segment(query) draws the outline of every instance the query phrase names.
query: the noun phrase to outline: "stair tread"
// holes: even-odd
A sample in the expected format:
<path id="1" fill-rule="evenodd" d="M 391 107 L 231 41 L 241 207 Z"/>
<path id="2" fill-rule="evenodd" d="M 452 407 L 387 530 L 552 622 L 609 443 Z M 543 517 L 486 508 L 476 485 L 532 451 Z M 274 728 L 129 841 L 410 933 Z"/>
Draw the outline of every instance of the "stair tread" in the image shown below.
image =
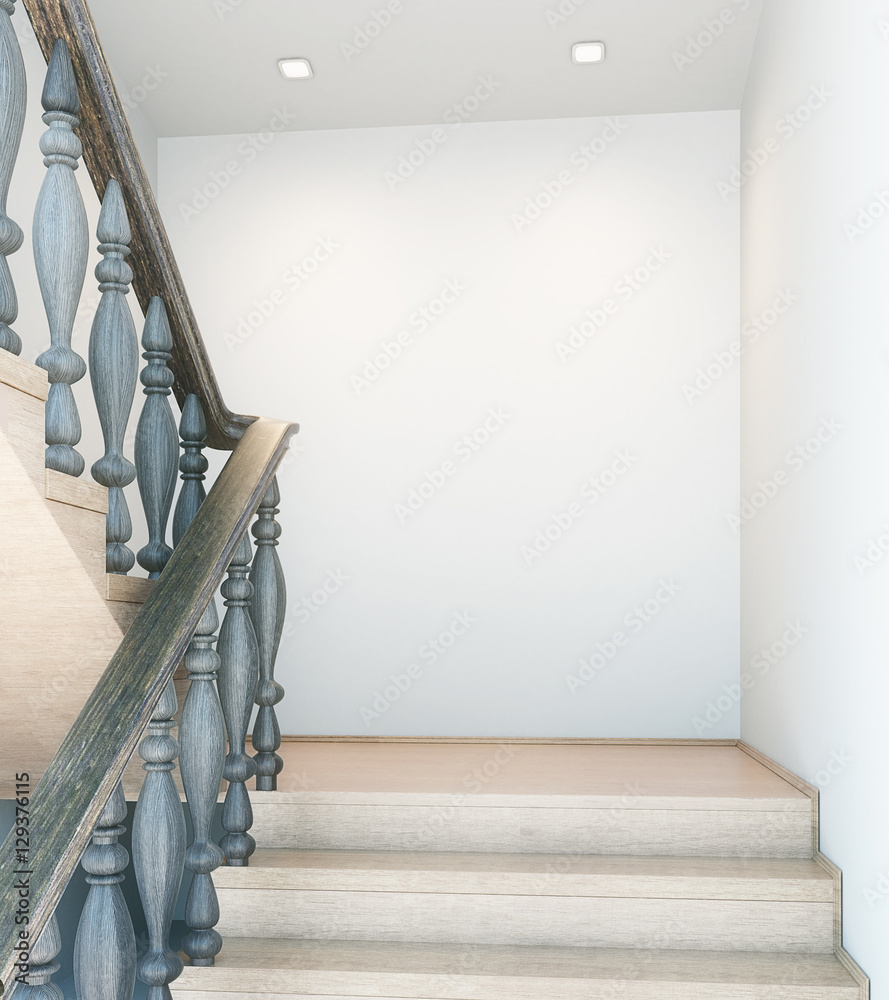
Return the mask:
<path id="1" fill-rule="evenodd" d="M 550 871 L 552 865 L 566 858 L 560 854 L 464 852 L 336 851 L 259 848 L 250 858 L 250 867 L 285 869 L 297 868 L 408 871 L 500 871 L 534 873 Z M 609 873 L 634 875 L 643 874 L 684 877 L 787 878 L 832 881 L 832 876 L 814 860 L 802 858 L 691 857 L 588 854 L 569 856 L 572 872 L 587 874 Z M 236 873 L 248 873 L 249 868 L 220 869 Z"/>
<path id="2" fill-rule="evenodd" d="M 780 985 L 857 988 L 853 977 L 833 955 L 817 954 L 563 948 L 522 946 L 446 945 L 408 943 L 277 940 L 262 938 L 227 939 L 213 968 L 186 967 L 175 986 L 195 990 L 236 989 L 239 975 L 251 991 L 265 989 L 284 976 L 290 991 L 313 985 L 311 975 L 303 983 L 296 973 L 326 973 L 347 975 L 402 977 L 446 977 L 452 981 L 485 978 L 508 980 L 535 979 L 592 981 L 603 980 L 690 983 Z"/>
<path id="3" fill-rule="evenodd" d="M 286 763 L 276 792 L 255 793 L 255 803 L 353 803 L 445 804 L 449 806 L 529 804 L 572 807 L 617 804 L 626 809 L 683 808 L 692 803 L 699 808 L 811 810 L 811 797 L 753 759 L 737 746 L 532 745 L 505 741 L 501 743 L 424 744 L 284 742 L 279 751 Z"/>
<path id="4" fill-rule="evenodd" d="M 285 849 L 259 849 L 251 858 L 249 867 L 219 868 L 214 879 L 220 889 L 322 889 L 356 891 L 502 892 L 683 897 L 773 899 L 832 902 L 835 883 L 830 873 L 811 858 L 739 858 L 481 853 L 459 852 L 337 851 Z"/>

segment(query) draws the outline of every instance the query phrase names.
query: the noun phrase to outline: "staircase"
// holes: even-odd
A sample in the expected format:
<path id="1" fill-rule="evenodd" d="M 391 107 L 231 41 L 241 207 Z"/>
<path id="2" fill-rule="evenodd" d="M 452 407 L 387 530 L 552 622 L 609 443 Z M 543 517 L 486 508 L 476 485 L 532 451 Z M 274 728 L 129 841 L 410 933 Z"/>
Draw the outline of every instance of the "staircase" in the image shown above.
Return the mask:
<path id="1" fill-rule="evenodd" d="M 74 976 L 79 997 L 132 1000 L 137 974 L 152 998 L 347 1000 L 835 1000 L 868 997 L 868 981 L 842 947 L 840 872 L 818 851 L 816 790 L 736 741 L 562 741 L 289 739 L 282 746 L 275 708 L 285 692 L 273 675 L 286 612 L 286 589 L 277 546 L 280 493 L 275 474 L 296 425 L 231 412 L 222 399 L 85 0 L 24 0 L 49 66 L 42 95 L 45 175 L 34 217 L 35 263 L 52 342 L 35 365 L 18 358 L 17 303 L 6 259 L 21 243 L 19 228 L 6 217 L 6 196 L 26 111 L 24 67 L 11 23 L 13 0 L 0 0 L 0 518 L 5 528 L 0 564 L 5 619 L 0 793 L 16 797 L 16 825 L 0 849 L 4 911 L 29 910 L 26 932 L 13 920 L 0 921 L 0 978 L 25 1000 L 59 995 L 51 983 L 64 932 L 55 909 L 79 862 L 90 886 L 74 938 Z M 70 345 L 89 243 L 82 199 L 72 177 L 82 150 L 102 203 L 97 226 L 99 299 L 89 339 L 89 373 L 106 449 L 84 481 L 79 418 L 71 388 L 88 369 Z M 138 373 L 138 336 L 124 297 L 131 282 L 143 310 L 143 400 L 131 463 L 122 450 Z M 133 554 L 124 489 L 136 476 L 149 543 Z M 138 946 L 121 882 L 135 881 L 148 934 Z M 170 929 L 185 870 L 188 874 L 181 957 L 170 949 Z M 126 814 L 125 791 L 137 798 L 130 855 L 117 842 Z M 206 446 L 231 454 L 208 493 Z M 211 825 L 224 776 L 223 838 L 213 843 Z M 179 447 L 169 394 L 180 402 Z M 213 597 L 220 586 L 226 610 L 219 622 Z M 126 576 L 136 559 L 152 579 Z"/>
<path id="2" fill-rule="evenodd" d="M 221 996 L 443 1000 L 664 1000 L 835 1000 L 867 997 L 866 979 L 840 947 L 839 872 L 817 852 L 817 792 L 740 745 L 656 743 L 378 743 L 309 741 L 284 743 L 282 789 L 273 793 L 252 792 L 257 848 L 247 867 L 222 867 L 216 874 L 223 948 L 212 968 L 187 967 L 172 987 L 176 1000 L 201 1000 Z"/>

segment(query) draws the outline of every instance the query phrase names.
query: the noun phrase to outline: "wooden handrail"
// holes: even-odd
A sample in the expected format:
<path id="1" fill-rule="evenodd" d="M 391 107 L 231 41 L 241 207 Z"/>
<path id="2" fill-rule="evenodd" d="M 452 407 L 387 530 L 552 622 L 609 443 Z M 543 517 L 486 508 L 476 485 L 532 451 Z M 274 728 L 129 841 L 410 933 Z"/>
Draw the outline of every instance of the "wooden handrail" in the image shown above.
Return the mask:
<path id="1" fill-rule="evenodd" d="M 81 103 L 81 125 L 76 130 L 83 141 L 84 159 L 100 199 L 110 178 L 116 178 L 122 186 L 132 233 L 133 288 L 144 313 L 152 296 L 161 296 L 167 309 L 174 343 L 170 366 L 176 378 L 174 391 L 181 407 L 188 393 L 200 397 L 208 427 L 208 446 L 218 449 L 231 449 L 255 417 L 233 413 L 226 406 L 212 368 L 174 256 L 125 113 L 107 63 L 86 0 L 22 0 L 47 62 L 57 39 L 64 39 L 71 55 Z"/>
<path id="2" fill-rule="evenodd" d="M 29 928 L 32 943 L 51 917 L 102 812 L 190 640 L 274 474 L 297 426 L 260 417 L 248 426 L 207 497 L 31 797 L 30 899 L 32 907 Z M 14 981 L 15 945 L 20 930 L 10 917 L 0 921 L 0 980 L 8 986 Z M 0 849 L 0 883 L 8 893 L 17 880 L 13 830 Z"/>

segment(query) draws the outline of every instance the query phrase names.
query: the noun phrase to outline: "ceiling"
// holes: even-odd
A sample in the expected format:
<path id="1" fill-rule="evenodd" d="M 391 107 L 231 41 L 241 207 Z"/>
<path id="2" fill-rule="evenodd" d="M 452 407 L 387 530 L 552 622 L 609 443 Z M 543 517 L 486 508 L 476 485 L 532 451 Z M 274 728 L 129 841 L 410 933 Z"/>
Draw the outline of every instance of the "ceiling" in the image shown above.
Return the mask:
<path id="1" fill-rule="evenodd" d="M 264 130 L 277 108 L 293 116 L 286 126 L 290 130 L 355 128 L 438 123 L 449 108 L 475 93 L 479 77 L 493 78 L 492 94 L 470 110 L 472 122 L 733 109 L 740 108 L 762 0 L 125 0 L 90 0 L 99 33 L 123 94 L 140 107 L 159 137 L 245 133 Z M 604 40 L 608 54 L 602 64 L 575 65 L 569 55 L 573 42 Z M 308 57 L 316 74 L 308 81 L 286 81 L 279 75 L 278 58 Z M 675 54 L 685 55 L 689 37 L 707 31 L 706 21 L 724 30 L 680 70 Z M 371 25 L 363 49 L 356 44 L 356 31 L 389 8 L 390 22 L 378 30 Z M 722 11 L 734 22 L 719 22 Z"/>

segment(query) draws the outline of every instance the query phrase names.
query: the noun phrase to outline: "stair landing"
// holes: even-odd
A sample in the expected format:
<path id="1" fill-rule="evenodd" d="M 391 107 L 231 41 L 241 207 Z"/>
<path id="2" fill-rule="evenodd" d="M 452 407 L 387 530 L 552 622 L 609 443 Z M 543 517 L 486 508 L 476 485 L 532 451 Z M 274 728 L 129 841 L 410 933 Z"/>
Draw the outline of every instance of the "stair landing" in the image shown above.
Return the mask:
<path id="1" fill-rule="evenodd" d="M 285 766 L 279 781 L 279 792 L 420 794 L 424 796 L 470 794 L 622 797 L 630 790 L 650 797 L 770 800 L 783 799 L 810 800 L 810 796 L 755 759 L 735 741 L 604 741 L 484 740 L 436 741 L 406 740 L 380 741 L 304 739 L 284 740 L 279 751 Z"/>

